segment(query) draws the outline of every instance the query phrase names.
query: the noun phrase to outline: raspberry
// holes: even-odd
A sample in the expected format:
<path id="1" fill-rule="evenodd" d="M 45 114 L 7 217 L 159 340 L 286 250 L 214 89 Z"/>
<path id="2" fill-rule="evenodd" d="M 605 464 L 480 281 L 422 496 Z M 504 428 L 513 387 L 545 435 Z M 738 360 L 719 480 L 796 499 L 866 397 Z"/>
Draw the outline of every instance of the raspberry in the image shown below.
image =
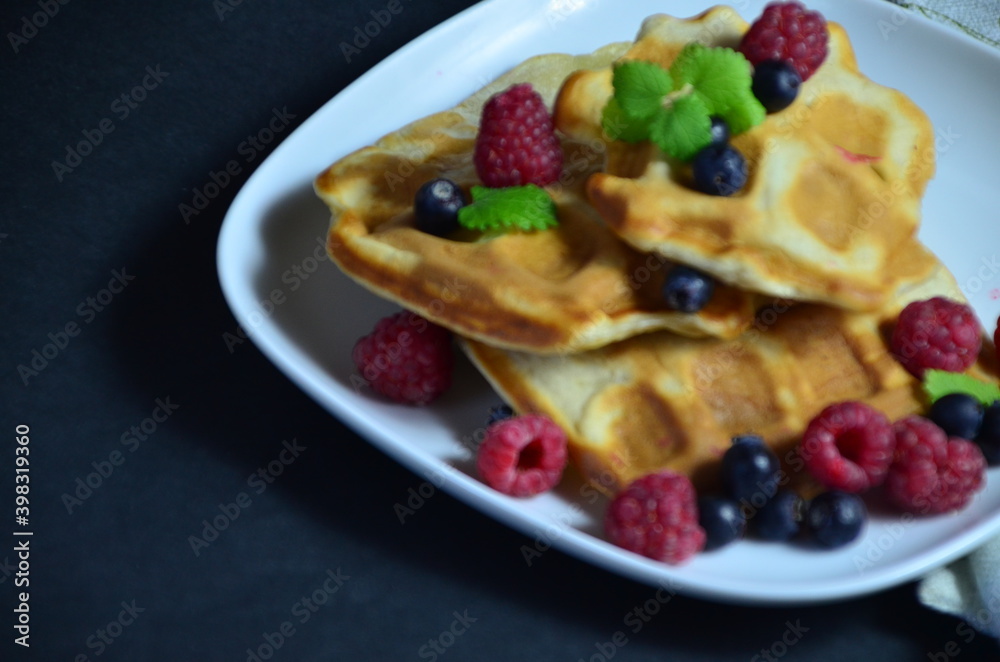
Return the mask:
<path id="1" fill-rule="evenodd" d="M 994 346 L 997 350 L 998 363 L 1000 363 L 1000 318 L 998 318 L 996 327 L 993 334 Z"/>
<path id="2" fill-rule="evenodd" d="M 381 319 L 376 325 L 372 333 L 359 339 L 353 348 L 352 357 L 359 372 L 375 391 L 397 402 L 416 405 L 427 404 L 445 392 L 450 386 L 454 361 L 450 332 L 411 312 L 403 311 Z"/>
<path id="3" fill-rule="evenodd" d="M 891 340 L 891 351 L 895 358 L 914 376 L 921 378 L 925 369 L 939 369 L 954 372 L 962 372 L 976 362 L 982 343 L 981 332 L 975 315 L 969 306 L 943 297 L 935 297 L 930 299 L 912 302 L 903 309 L 898 318 Z"/>
<path id="4" fill-rule="evenodd" d="M 882 413 L 860 402 L 848 401 L 831 405 L 810 421 L 803 435 L 799 451 L 806 467 L 816 480 L 828 488 L 851 493 L 857 493 L 881 484 L 892 461 L 895 440 L 890 423 Z"/>
<path id="5" fill-rule="evenodd" d="M 700 525 L 695 489 L 687 477 L 668 470 L 663 470 L 637 479 L 617 494 L 609 506 L 605 520 L 605 529 L 610 541 L 621 547 L 656 560 L 677 564 L 686 560 L 705 547 L 706 534 Z"/>
<path id="6" fill-rule="evenodd" d="M 478 135 L 475 143 L 474 162 L 478 175 L 487 187 L 503 187 L 530 184 L 544 186 L 557 180 L 562 170 L 563 154 L 558 140 L 554 133 L 552 119 L 541 97 L 530 84 L 525 83 L 513 86 L 489 99 L 484 106 Z"/>
<path id="7" fill-rule="evenodd" d="M 477 469 L 484 481 L 493 488 L 505 494 L 522 497 L 535 495 L 550 489 L 559 482 L 567 461 L 566 435 L 552 420 L 545 416 L 531 414 L 503 419 L 494 423 L 487 428 L 485 437 L 479 448 L 477 459 Z"/>
<path id="8" fill-rule="evenodd" d="M 762 14 L 752 25 L 741 41 L 738 49 L 754 66 L 769 60 L 789 61 L 795 68 L 803 81 L 807 80 L 826 59 L 828 36 L 825 19 L 819 12 L 806 10 L 804 6 L 796 2 L 772 2 L 765 7 Z"/>
<path id="9" fill-rule="evenodd" d="M 932 514 L 948 512 L 964 507 L 984 483 L 986 464 L 983 454 L 974 443 L 958 438 L 949 439 L 943 431 L 927 418 L 913 415 L 898 421 L 894 426 L 896 441 L 895 457 L 887 475 L 885 487 L 888 500 L 905 512 L 920 514 Z"/>

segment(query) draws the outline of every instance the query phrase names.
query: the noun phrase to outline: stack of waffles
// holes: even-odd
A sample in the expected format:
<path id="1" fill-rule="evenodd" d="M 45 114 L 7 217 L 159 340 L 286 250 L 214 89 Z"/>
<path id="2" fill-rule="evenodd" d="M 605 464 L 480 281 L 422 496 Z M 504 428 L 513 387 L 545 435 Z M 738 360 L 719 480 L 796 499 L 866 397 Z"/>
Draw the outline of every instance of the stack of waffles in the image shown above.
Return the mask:
<path id="1" fill-rule="evenodd" d="M 585 477 L 611 494 L 639 476 L 664 468 L 682 472 L 699 485 L 711 484 L 717 462 L 735 434 L 758 433 L 785 459 L 811 418 L 830 403 L 851 399 L 870 403 L 893 420 L 924 409 L 920 385 L 891 355 L 888 338 L 899 311 L 909 302 L 938 295 L 963 300 L 950 272 L 916 237 L 923 191 L 934 170 L 933 130 L 927 116 L 904 94 L 877 84 L 860 73 L 847 35 L 838 24 L 829 23 L 829 55 L 788 108 L 732 140 L 750 164 L 747 185 L 732 197 L 709 196 L 692 189 L 682 171 L 652 145 L 611 141 L 602 130 L 601 113 L 612 93 L 612 66 L 621 60 L 640 59 L 668 66 L 688 42 L 735 48 L 749 26 L 731 7 L 717 7 L 691 19 L 657 15 L 645 20 L 634 42 L 612 44 L 586 56 L 546 55 L 529 59 L 450 110 L 421 119 L 336 162 L 316 179 L 315 189 L 333 212 L 327 251 L 343 271 L 370 290 L 455 332 L 472 362 L 515 411 L 545 413 L 566 431 L 575 464 Z M 463 230 L 443 238 L 416 230 L 412 204 L 418 187 L 441 176 L 468 188 L 479 183 L 472 157 L 483 103 L 491 96 L 517 83 L 530 83 L 551 109 L 565 156 L 562 177 L 546 188 L 557 205 L 558 227 L 534 232 L 478 233 Z M 664 278 L 675 264 L 687 264 L 714 277 L 718 284 L 709 304 L 696 313 L 668 310 L 661 294 Z M 988 372 L 993 350 L 987 347 L 972 374 Z"/>

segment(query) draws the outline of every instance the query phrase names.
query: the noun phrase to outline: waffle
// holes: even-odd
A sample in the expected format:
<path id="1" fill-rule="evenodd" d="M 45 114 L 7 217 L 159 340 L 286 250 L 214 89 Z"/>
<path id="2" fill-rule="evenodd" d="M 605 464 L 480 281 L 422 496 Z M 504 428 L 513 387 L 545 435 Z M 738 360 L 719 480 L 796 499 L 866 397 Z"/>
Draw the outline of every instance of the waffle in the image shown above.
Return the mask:
<path id="1" fill-rule="evenodd" d="M 886 266 L 896 251 L 917 230 L 922 193 L 934 169 L 933 129 L 925 114 L 902 93 L 874 83 L 859 72 L 851 45 L 842 26 L 829 22 L 829 56 L 802 88 L 792 105 L 731 141 L 746 157 L 750 175 L 744 188 L 732 197 L 707 196 L 692 189 L 688 167 L 671 160 L 649 143 L 608 142 L 607 172 L 594 174 L 587 183 L 588 198 L 606 221 L 628 244 L 696 267 L 741 288 L 797 300 L 821 302 L 854 310 L 876 310 L 891 294 L 898 283 Z M 623 57 L 652 61 L 668 66 L 687 42 L 696 41 L 712 46 L 735 47 L 749 25 L 730 8 L 716 7 L 690 20 L 657 15 L 645 20 L 636 42 Z M 600 112 L 613 92 L 610 67 L 577 72 L 567 80 L 556 100 L 555 121 L 559 129 L 577 139 L 602 139 Z"/>
<path id="2" fill-rule="evenodd" d="M 548 55 L 532 58 L 482 89 L 457 107 L 419 120 L 336 162 L 315 180 L 315 190 L 333 212 L 326 246 L 331 257 L 348 275 L 372 291 L 465 336 L 502 347 L 545 353 L 575 351 L 597 347 L 642 332 L 665 328 L 689 336 L 734 337 L 751 325 L 756 307 L 770 300 L 722 284 L 707 307 L 695 314 L 666 310 L 659 290 L 672 263 L 668 259 L 631 248 L 610 231 L 583 196 L 584 181 L 604 165 L 604 144 L 599 141 L 564 140 L 565 164 L 562 180 L 547 188 L 557 203 L 560 224 L 556 229 L 530 233 L 513 232 L 501 235 L 458 234 L 446 239 L 419 232 L 414 226 L 412 206 L 416 188 L 434 177 L 448 177 L 466 188 L 479 182 L 471 159 L 482 105 L 489 96 L 517 82 L 531 82 L 550 107 L 563 80 L 574 70 L 606 66 L 625 51 L 628 44 L 614 44 L 586 56 Z"/>
<path id="3" fill-rule="evenodd" d="M 801 464 L 792 451 L 809 420 L 829 403 L 858 399 L 882 411 L 892 420 L 924 409 L 920 384 L 889 354 L 888 339 L 892 324 L 905 303 L 940 295 L 963 299 L 950 273 L 916 242 L 908 249 L 915 263 L 933 262 L 934 268 L 928 278 L 898 288 L 887 306 L 879 313 L 846 311 L 821 304 L 763 308 L 750 331 L 733 340 L 683 338 L 665 331 L 639 336 L 593 351 L 558 357 L 503 351 L 477 342 L 464 342 L 465 351 L 491 384 L 517 411 L 545 413 L 567 431 L 573 461 L 589 481 L 611 493 L 644 474 L 667 468 L 687 474 L 700 490 L 717 488 L 718 460 L 736 434 L 760 433 L 786 463 L 786 470 L 804 480 Z M 982 378 L 995 363 L 991 344 L 986 342 L 980 365 L 972 370 Z"/>

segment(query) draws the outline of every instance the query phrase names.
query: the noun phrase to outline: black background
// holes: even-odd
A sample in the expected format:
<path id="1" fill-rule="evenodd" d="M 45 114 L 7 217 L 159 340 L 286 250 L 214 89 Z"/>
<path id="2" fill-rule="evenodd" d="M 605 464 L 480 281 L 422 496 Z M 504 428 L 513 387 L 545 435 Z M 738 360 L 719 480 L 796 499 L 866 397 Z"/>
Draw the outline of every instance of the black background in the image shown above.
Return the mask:
<path id="1" fill-rule="evenodd" d="M 24 31 L 24 19 L 40 11 L 38 1 L 10 0 L 0 10 L 4 134 L 0 234 L 0 403 L 4 445 L 0 505 L 13 507 L 14 427 L 22 422 L 31 428 L 31 650 L 13 647 L 14 578 L 0 570 L 0 636 L 11 660 L 245 660 L 288 620 L 296 629 L 274 653 L 272 660 L 432 660 L 431 639 L 447 644 L 456 613 L 476 620 L 439 656 L 446 660 L 589 660 L 604 651 L 622 660 L 755 660 L 796 623 L 806 630 L 782 660 L 941 660 L 950 641 L 952 660 L 996 659 L 996 644 L 955 619 L 919 606 L 912 583 L 861 599 L 821 607 L 736 608 L 676 596 L 634 634 L 624 617 L 653 598 L 656 590 L 589 566 L 554 550 L 527 567 L 519 548 L 530 541 L 441 493 L 401 524 L 393 508 L 424 480 L 395 464 L 322 410 L 278 372 L 249 342 L 230 353 L 220 337 L 237 326 L 223 301 L 215 271 L 215 239 L 227 207 L 256 164 L 319 106 L 390 53 L 471 4 L 466 0 L 413 3 L 348 63 L 338 48 L 386 2 L 242 2 L 221 15 L 212 0 L 176 0 L 170 3 L 49 1 L 59 11 L 15 50 L 7 33 Z M 285 439 L 308 447 L 307 461 L 294 462 L 196 557 L 187 539 L 247 487 L 247 477 L 279 456 Z M 187 225 L 177 210 L 235 155 L 237 145 L 266 125 L 274 108 L 287 108 L 295 119 Z M 51 166 L 107 117 L 115 127 L 61 182 Z M 83 502 L 68 509 L 62 498 L 118 450 L 124 460 Z M 303 623 L 295 604 L 321 587 L 329 569 L 350 579 Z M 80 331 L 35 376 L 18 373 L 72 321 Z M 148 66 L 167 74 L 125 118 L 113 102 L 146 77 Z M 179 407 L 146 439 L 123 445 L 121 437 L 153 414 L 159 398 Z M 85 302 L 107 288 L 116 271 L 134 279 L 98 313 Z M 143 610 L 120 632 L 114 624 L 125 602 Z M 0 562 L 14 561 L 13 538 L 3 533 Z M 630 642 L 618 650 L 605 644 L 621 629 Z"/>

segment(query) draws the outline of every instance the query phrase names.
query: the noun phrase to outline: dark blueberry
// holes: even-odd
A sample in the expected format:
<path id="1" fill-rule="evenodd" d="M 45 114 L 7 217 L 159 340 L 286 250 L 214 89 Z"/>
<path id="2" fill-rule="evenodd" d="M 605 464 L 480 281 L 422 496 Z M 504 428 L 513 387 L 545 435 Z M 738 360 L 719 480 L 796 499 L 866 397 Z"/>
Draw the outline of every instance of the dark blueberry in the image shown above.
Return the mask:
<path id="1" fill-rule="evenodd" d="M 708 303 L 714 292 L 714 280 L 702 272 L 686 266 L 681 265 L 673 268 L 666 276 L 662 289 L 662 295 L 668 307 L 681 312 L 690 313 L 699 311 Z"/>
<path id="2" fill-rule="evenodd" d="M 801 497 L 794 492 L 787 490 L 781 490 L 759 510 L 753 515 L 750 521 L 756 536 L 766 541 L 785 541 L 790 539 L 798 533 L 803 517 L 804 503 Z"/>
<path id="3" fill-rule="evenodd" d="M 991 466 L 1000 465 L 1000 401 L 995 401 L 985 409 L 981 427 L 975 441 L 982 451 L 987 463 Z"/>
<path id="4" fill-rule="evenodd" d="M 762 445 L 765 443 L 762 436 L 754 434 L 745 434 L 743 435 L 738 435 L 733 437 L 731 441 L 732 444 L 740 444 L 745 443 Z"/>
<path id="5" fill-rule="evenodd" d="M 729 495 L 742 505 L 747 504 L 755 509 L 760 509 L 777 491 L 780 469 L 778 458 L 770 448 L 759 437 L 745 435 L 734 439 L 734 443 L 724 454 L 722 460 L 722 481 Z"/>
<path id="6" fill-rule="evenodd" d="M 496 422 L 510 418 L 514 415 L 513 409 L 509 406 L 505 404 L 501 404 L 490 408 L 488 414 L 486 425 L 488 427 Z"/>
<path id="7" fill-rule="evenodd" d="M 719 496 L 705 496 L 698 499 L 699 523 L 706 533 L 705 550 L 717 549 L 743 537 L 746 529 L 746 520 L 738 504 L 733 500 Z"/>
<path id="8" fill-rule="evenodd" d="M 742 154 L 730 145 L 726 144 L 711 144 L 697 153 L 692 162 L 692 170 L 694 185 L 697 190 L 711 195 L 724 196 L 732 195 L 741 189 L 746 182 L 748 174 L 746 161 Z"/>
<path id="9" fill-rule="evenodd" d="M 984 412 L 982 404 L 975 397 L 962 393 L 951 393 L 940 398 L 933 403 L 930 409 L 928 417 L 949 435 L 969 440 L 975 439 L 983 422 Z"/>
<path id="10" fill-rule="evenodd" d="M 795 100 L 802 82 L 801 77 L 793 65 L 785 61 L 775 60 L 768 60 L 755 65 L 752 86 L 753 94 L 769 113 L 777 112 L 787 107 Z"/>
<path id="11" fill-rule="evenodd" d="M 444 236 L 458 229 L 458 210 L 467 204 L 466 197 L 460 187 L 453 181 L 443 178 L 438 178 L 427 182 L 418 189 L 414 201 L 414 208 L 417 229 L 436 236 Z"/>
<path id="12" fill-rule="evenodd" d="M 730 137 L 730 131 L 727 122 L 722 118 L 718 116 L 711 116 L 711 144 L 727 144 Z"/>
<path id="13" fill-rule="evenodd" d="M 866 506 L 860 497 L 855 494 L 832 490 L 815 497 L 808 505 L 805 520 L 807 530 L 820 545 L 827 548 L 833 548 L 845 545 L 856 539 L 863 528 L 868 516 Z"/>

